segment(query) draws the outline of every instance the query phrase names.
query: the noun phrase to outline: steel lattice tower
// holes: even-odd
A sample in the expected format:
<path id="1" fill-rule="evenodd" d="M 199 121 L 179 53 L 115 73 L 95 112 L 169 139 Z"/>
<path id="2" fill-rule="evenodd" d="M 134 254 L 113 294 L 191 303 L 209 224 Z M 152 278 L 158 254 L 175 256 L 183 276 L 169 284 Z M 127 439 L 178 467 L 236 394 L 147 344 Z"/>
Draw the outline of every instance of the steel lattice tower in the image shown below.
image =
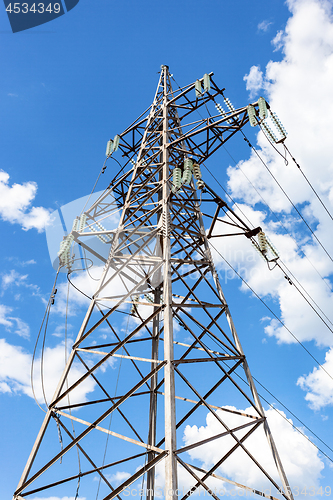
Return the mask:
<path id="1" fill-rule="evenodd" d="M 117 149 L 122 152 L 125 165 L 102 195 L 77 219 L 60 255 L 60 263 L 70 266 L 69 249 L 73 241 L 100 262 L 102 271 L 66 365 L 13 498 L 26 499 L 39 492 L 64 495 L 80 481 L 80 495 L 94 498 L 82 490 L 90 487 L 94 475 L 101 480 L 100 498 L 108 500 L 127 497 L 128 488 L 141 479 L 147 500 L 153 500 L 157 486 L 165 481 L 165 497 L 184 500 L 200 488 L 218 500 L 218 495 L 212 487 L 212 478 L 225 486 L 271 498 L 280 492 L 285 499 L 292 500 L 290 489 L 215 269 L 208 241 L 221 217 L 228 213 L 228 230 L 245 235 L 254 242 L 260 228 L 252 230 L 200 178 L 200 165 L 250 120 L 246 107 L 198 119 L 197 110 L 201 112 L 219 96 L 225 97 L 213 80 L 211 74 L 174 92 L 168 67 L 162 66 L 156 94 L 147 116 L 143 115 L 109 145 L 109 153 Z M 233 457 L 240 457 L 256 468 L 262 478 L 257 486 L 244 484 L 220 473 Z M 188 426 L 204 424 L 207 414 L 214 423 L 211 435 L 183 446 L 182 438 Z M 214 441 L 219 443 L 220 454 L 207 469 L 198 466 L 198 452 Z M 266 437 L 270 465 L 262 464 L 249 444 L 259 434 Z M 80 393 L 80 388 L 89 380 L 94 383 L 93 400 L 87 401 Z M 122 363 L 119 380 L 111 367 L 112 359 Z M 111 475 L 120 468 L 127 470 L 115 485 Z M 236 369 L 246 378 L 248 385 L 245 389 L 236 374 Z M 56 436 L 57 428 L 61 430 L 63 445 L 60 450 Z M 272 496 L 262 491 L 262 484 L 271 484 Z M 100 247 L 89 244 L 92 236 L 99 239 Z M 108 451 L 102 458 L 106 435 L 109 440 Z M 204 212 L 204 204 L 213 208 L 213 215 Z M 126 326 L 119 327 L 119 317 L 125 318 Z M 251 412 L 245 413 L 237 409 L 251 406 Z M 258 117 L 258 102 L 251 107 Z M 80 469 L 77 473 L 77 454 L 80 458 Z M 110 228 L 110 221 L 116 221 L 116 228 Z M 106 256 L 98 249 L 107 248 Z M 196 189 L 192 174 L 198 180 Z"/>

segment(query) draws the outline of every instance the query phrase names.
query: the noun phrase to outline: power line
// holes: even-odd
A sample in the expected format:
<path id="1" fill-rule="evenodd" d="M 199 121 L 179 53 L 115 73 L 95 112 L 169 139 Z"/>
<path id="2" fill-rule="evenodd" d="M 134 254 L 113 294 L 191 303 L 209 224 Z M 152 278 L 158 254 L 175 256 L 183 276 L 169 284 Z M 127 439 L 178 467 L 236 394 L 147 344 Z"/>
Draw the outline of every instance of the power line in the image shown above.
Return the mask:
<path id="1" fill-rule="evenodd" d="M 212 247 L 220 256 L 225 262 L 234 272 L 242 281 L 252 292 L 274 316 L 278 321 L 290 334 L 296 341 L 308 354 L 318 365 L 333 381 L 333 377 L 330 374 L 311 353 L 304 345 L 292 332 L 282 321 L 276 314 L 265 302 L 253 289 L 247 282 L 234 268 L 223 256 L 209 240 L 209 243 Z"/>
<path id="2" fill-rule="evenodd" d="M 302 220 L 318 243 L 322 248 L 331 261 L 333 262 L 333 259 L 319 239 L 309 225 L 286 192 L 278 181 L 265 162 L 261 157 L 256 149 L 251 144 L 243 133 L 244 138 L 249 144 L 249 145 L 252 149 L 256 155 L 263 164 L 266 169 L 272 177 L 283 193 Z"/>
<path id="3" fill-rule="evenodd" d="M 282 268 L 279 264 L 277 264 L 285 275 L 288 280 L 296 289 L 313 310 L 320 319 L 331 332 L 333 335 L 333 331 L 322 317 L 315 308 L 295 284 L 295 283 L 291 282 L 290 278 L 287 274 Z M 321 308 L 308 292 L 307 292 L 303 286 L 299 281 L 289 269 L 285 263 L 280 259 L 281 262 L 294 279 L 303 290 L 305 293 L 329 322 L 333 326 L 332 322 Z M 208 168 L 205 164 L 203 164 L 212 177 L 216 180 L 225 193 L 227 194 L 226 190 L 223 187 Z M 232 199 L 229 195 L 228 195 L 234 204 L 241 210 L 238 206 Z M 254 227 L 250 220 L 247 218 L 248 221 L 252 227 Z M 246 215 L 241 211 L 244 216 Z"/>
<path id="4" fill-rule="evenodd" d="M 262 195 L 247 176 L 233 157 L 224 145 L 223 147 L 234 163 L 235 165 L 240 171 L 267 207 L 275 218 L 284 229 L 286 233 L 292 238 L 296 245 L 298 249 L 310 264 L 331 292 L 333 291 L 329 283 L 324 278 L 306 254 L 293 236 L 288 230 L 282 221 L 277 214 L 273 211 L 268 203 Z M 248 139 L 244 137 L 244 139 L 252 149 L 252 145 Z M 223 188 L 219 182 L 219 186 Z M 218 182 L 217 179 L 214 180 Z"/>

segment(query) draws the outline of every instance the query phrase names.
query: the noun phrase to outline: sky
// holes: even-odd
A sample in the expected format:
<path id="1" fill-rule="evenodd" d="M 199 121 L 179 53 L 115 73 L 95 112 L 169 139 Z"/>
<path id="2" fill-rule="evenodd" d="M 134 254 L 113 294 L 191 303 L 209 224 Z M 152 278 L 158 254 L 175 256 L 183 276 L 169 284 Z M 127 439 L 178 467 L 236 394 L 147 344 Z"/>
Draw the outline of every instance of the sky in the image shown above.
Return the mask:
<path id="1" fill-rule="evenodd" d="M 264 95 L 288 132 L 286 145 L 300 167 L 290 158 L 276 153 L 260 131 L 248 126 L 245 132 L 261 158 L 240 138 L 230 141 L 216 159 L 212 157 L 207 164 L 219 183 L 203 170 L 204 180 L 224 198 L 223 185 L 236 212 L 245 214 L 256 225 L 261 225 L 278 251 L 284 270 L 294 284 L 290 284 L 279 267 L 270 272 L 248 242 L 234 238 L 215 239 L 213 253 L 225 294 L 254 377 L 259 381 L 258 389 L 292 487 L 308 486 L 308 497 L 321 498 L 320 492 L 333 485 L 333 461 L 333 451 L 332 431 L 333 378 L 333 263 L 332 220 L 333 208 L 333 150 L 331 117 L 333 110 L 333 2 L 328 0 L 213 0 L 206 3 L 197 1 L 109 0 L 81 0 L 74 9 L 52 22 L 13 35 L 4 7 L 0 5 L 0 222 L 2 230 L 0 256 L 0 374 L 1 424 L 0 485 L 1 499 L 11 499 L 44 415 L 33 400 L 30 382 L 30 365 L 38 332 L 55 276 L 46 239 L 51 212 L 90 193 L 104 160 L 107 139 L 122 131 L 153 102 L 161 64 L 168 64 L 176 85 L 183 86 L 212 71 L 215 79 L 237 109 Z M 64 352 L 64 319 L 66 284 L 63 279 L 51 319 L 51 334 L 45 354 L 47 396 L 51 393 L 62 371 Z M 80 295 L 72 295 L 68 334 L 72 338 L 87 305 Z M 189 426 L 184 436 L 185 445 L 212 432 L 214 424 L 208 415 L 205 426 Z M 99 181 L 98 188 L 102 190 L 116 173 L 115 161 Z M 266 308 L 220 257 L 221 253 L 270 309 Z M 213 463 L 217 451 L 212 443 L 201 459 L 204 464 Z M 307 227 L 265 167 L 264 162 L 307 223 Z M 96 387 L 89 382 L 82 389 L 88 401 Z M 238 474 L 239 464 L 234 460 L 226 474 Z M 290 423 L 307 435 L 322 451 L 314 447 Z M 325 205 L 328 214 L 305 179 L 304 174 Z M 52 499 L 36 495 L 32 500 Z M 71 496 L 51 500 L 75 500 Z M 248 470 L 249 482 L 256 472 Z M 126 473 L 120 468 L 118 480 Z"/>

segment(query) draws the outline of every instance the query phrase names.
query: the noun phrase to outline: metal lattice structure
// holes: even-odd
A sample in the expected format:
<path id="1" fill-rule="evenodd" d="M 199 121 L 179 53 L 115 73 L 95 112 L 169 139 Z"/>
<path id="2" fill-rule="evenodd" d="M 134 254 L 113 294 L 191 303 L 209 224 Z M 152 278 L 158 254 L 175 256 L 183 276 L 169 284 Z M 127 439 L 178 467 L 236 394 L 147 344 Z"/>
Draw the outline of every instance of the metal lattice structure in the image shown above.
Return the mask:
<path id="1" fill-rule="evenodd" d="M 201 180 L 200 165 L 245 125 L 249 119 L 246 107 L 198 119 L 198 110 L 203 112 L 219 96 L 225 97 L 210 75 L 176 91 L 172 89 L 168 66 L 162 66 L 156 94 L 147 116 L 141 117 L 117 137 L 112 147 L 121 151 L 125 160 L 124 170 L 115 177 L 106 191 L 81 215 L 71 234 L 69 245 L 74 241 L 100 264 L 102 271 L 57 389 L 51 402 L 13 499 L 26 499 L 40 492 L 67 496 L 80 480 L 80 495 L 93 499 L 90 489 L 95 476 L 100 480 L 100 499 L 125 498 L 130 487 L 141 481 L 147 500 L 153 500 L 158 486 L 165 485 L 165 497 L 184 500 L 199 489 L 219 499 L 211 481 L 218 481 L 226 488 L 235 488 L 269 498 L 279 493 L 288 500 L 292 498 L 286 477 L 215 269 L 209 244 L 217 223 L 223 221 L 231 234 L 243 234 L 255 244 L 260 228 L 252 230 Z M 261 478 L 258 485 L 245 484 L 229 475 L 227 465 L 235 457 L 255 468 Z M 205 424 L 208 414 L 212 431 L 203 439 L 182 441 L 189 428 Z M 219 452 L 204 469 L 198 457 L 217 442 Z M 267 462 L 263 463 L 256 455 L 255 444 L 263 436 L 267 443 Z M 80 395 L 80 388 L 90 380 L 95 389 L 89 402 Z M 110 366 L 115 360 L 123 364 L 119 376 Z M 63 443 L 61 450 L 55 435 L 57 428 L 61 431 Z M 100 247 L 88 243 L 92 235 L 100 239 Z M 236 373 L 242 373 L 248 385 L 242 385 Z M 270 484 L 271 494 L 263 492 L 265 484 Z M 116 221 L 116 228 L 110 229 L 107 221 Z M 127 473 L 115 478 L 119 467 Z M 110 443 L 103 456 L 106 435 Z M 258 115 L 258 102 L 250 110 Z M 212 214 L 202 208 L 206 205 L 213 208 Z M 77 473 L 77 453 L 80 458 L 80 469 Z M 198 180 L 196 189 L 192 174 Z M 240 409 L 252 408 L 246 413 Z"/>

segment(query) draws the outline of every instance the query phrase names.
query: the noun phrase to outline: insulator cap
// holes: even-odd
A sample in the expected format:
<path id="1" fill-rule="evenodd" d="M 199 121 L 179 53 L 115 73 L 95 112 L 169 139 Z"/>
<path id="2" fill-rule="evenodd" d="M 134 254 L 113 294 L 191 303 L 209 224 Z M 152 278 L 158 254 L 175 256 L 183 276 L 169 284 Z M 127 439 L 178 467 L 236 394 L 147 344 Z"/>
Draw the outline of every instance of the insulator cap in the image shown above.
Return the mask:
<path id="1" fill-rule="evenodd" d="M 252 106 L 251 104 L 247 106 L 247 112 L 249 119 L 250 124 L 253 128 L 254 127 L 258 124 L 256 116 L 256 111 L 253 105 Z"/>
<path id="2" fill-rule="evenodd" d="M 258 102 L 259 112 L 259 116 L 261 120 L 265 119 L 268 115 L 267 105 L 266 101 L 263 97 L 259 97 Z"/>

